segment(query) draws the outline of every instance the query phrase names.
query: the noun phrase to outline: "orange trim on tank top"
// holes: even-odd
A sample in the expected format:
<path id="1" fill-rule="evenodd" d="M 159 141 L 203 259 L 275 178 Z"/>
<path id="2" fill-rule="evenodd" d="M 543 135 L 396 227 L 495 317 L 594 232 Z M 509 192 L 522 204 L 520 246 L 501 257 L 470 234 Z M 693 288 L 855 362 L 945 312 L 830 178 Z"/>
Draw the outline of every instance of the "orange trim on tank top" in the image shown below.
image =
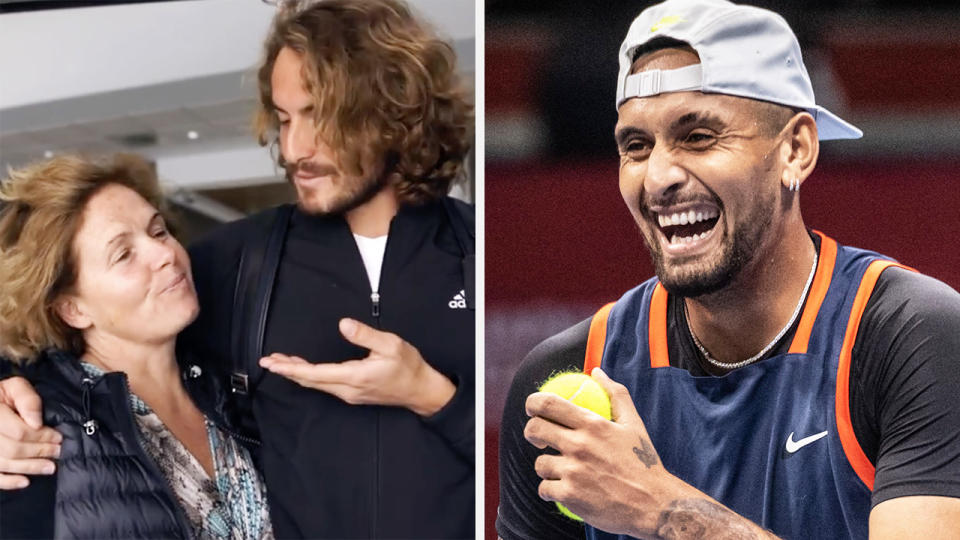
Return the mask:
<path id="1" fill-rule="evenodd" d="M 649 341 L 651 367 L 656 368 L 669 366 L 669 359 L 667 343 L 667 305 L 668 293 L 659 281 L 652 294 L 649 317 L 648 343 Z"/>
<path id="2" fill-rule="evenodd" d="M 800 322 L 789 350 L 790 353 L 806 353 L 813 326 L 831 283 L 837 255 L 837 242 L 818 231 L 814 230 L 821 240 L 818 264 L 808 297 L 803 309 Z M 659 282 L 653 291 L 649 313 L 648 341 L 649 345 L 651 366 L 655 368 L 669 366 L 669 358 L 667 342 L 667 317 L 668 293 Z M 588 346 L 587 357 L 591 356 L 590 343 L 593 336 L 598 313 L 591 324 Z M 605 325 L 607 313 L 603 313 L 603 336 L 605 340 Z M 599 346 L 601 356 L 604 341 L 602 339 Z M 585 372 L 589 372 L 587 366 L 594 366 L 585 362 Z M 595 365 L 599 366 L 599 356 Z"/>
<path id="3" fill-rule="evenodd" d="M 830 285 L 836 261 L 837 251 L 837 243 L 819 231 L 813 230 L 821 238 L 820 249 L 816 272 L 796 331 L 788 353 L 798 353 L 805 354 L 808 348 L 809 340 L 813 330 L 813 326 Z"/>
<path id="4" fill-rule="evenodd" d="M 601 366 L 603 352 L 606 338 L 607 322 L 610 311 L 615 302 L 611 302 L 600 309 L 594 316 L 591 321 L 588 336 L 585 355 L 584 366 L 584 373 L 589 375 L 594 368 Z"/>
<path id="5" fill-rule="evenodd" d="M 861 481 L 872 491 L 874 484 L 875 468 L 864 453 L 855 436 L 850 415 L 849 400 L 851 354 L 864 310 L 881 273 L 890 266 L 895 266 L 910 270 L 911 268 L 889 261 L 877 260 L 869 265 L 862 279 L 854 300 L 839 359 L 836 381 L 835 404 L 836 423 L 841 444 L 848 461 Z"/>

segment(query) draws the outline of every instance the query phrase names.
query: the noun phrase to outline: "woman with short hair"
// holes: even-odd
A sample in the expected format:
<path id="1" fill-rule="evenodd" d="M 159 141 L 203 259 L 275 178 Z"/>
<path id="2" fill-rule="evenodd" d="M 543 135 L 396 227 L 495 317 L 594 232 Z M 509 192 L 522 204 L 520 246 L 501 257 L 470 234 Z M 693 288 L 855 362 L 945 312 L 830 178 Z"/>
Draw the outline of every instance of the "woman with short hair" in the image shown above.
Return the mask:
<path id="1" fill-rule="evenodd" d="M 148 163 L 134 156 L 121 155 L 99 161 L 64 155 L 11 172 L 0 188 L 0 355 L 17 360 L 43 400 L 44 421 L 64 437 L 55 477 L 34 477 L 26 490 L 4 493 L 0 513 L 6 534 L 42 537 L 151 538 L 273 538 L 264 487 L 243 440 L 232 432 L 224 406 L 227 400 L 217 381 L 175 348 L 177 334 L 196 318 L 199 308 L 186 251 L 170 233 L 156 176 Z"/>

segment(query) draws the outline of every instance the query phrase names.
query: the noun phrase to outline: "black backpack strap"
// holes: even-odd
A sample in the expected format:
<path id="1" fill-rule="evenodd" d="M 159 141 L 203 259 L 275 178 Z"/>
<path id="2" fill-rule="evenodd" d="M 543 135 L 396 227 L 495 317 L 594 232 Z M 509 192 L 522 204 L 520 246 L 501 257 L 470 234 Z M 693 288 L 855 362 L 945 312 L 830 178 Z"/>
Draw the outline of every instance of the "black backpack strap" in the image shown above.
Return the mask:
<path id="1" fill-rule="evenodd" d="M 463 256 L 462 267 L 467 307 L 471 310 L 475 310 L 475 218 L 471 207 L 467 204 L 448 197 L 443 197 L 442 202 L 448 218 L 455 235 Z"/>
<path id="2" fill-rule="evenodd" d="M 241 254 L 234 295 L 231 331 L 231 346 L 232 368 L 230 375 L 230 386 L 238 405 L 244 413 L 250 413 L 252 408 L 249 397 L 262 375 L 263 370 L 259 365 L 259 360 L 262 356 L 265 330 L 271 298 L 293 205 L 282 205 L 269 212 L 273 218 L 267 235 L 263 229 L 257 229 L 257 233 L 247 238 Z"/>

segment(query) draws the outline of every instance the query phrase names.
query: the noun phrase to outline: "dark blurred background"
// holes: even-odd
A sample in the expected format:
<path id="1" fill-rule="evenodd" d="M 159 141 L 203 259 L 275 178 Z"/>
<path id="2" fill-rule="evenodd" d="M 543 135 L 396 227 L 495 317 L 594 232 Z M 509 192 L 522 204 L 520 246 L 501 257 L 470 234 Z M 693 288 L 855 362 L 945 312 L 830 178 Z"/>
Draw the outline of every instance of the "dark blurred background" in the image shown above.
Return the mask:
<path id="1" fill-rule="evenodd" d="M 486 1 L 485 71 L 486 135 L 485 201 L 486 231 L 486 537 L 497 538 L 493 525 L 497 502 L 497 442 L 503 403 L 511 378 L 525 354 L 539 341 L 591 315 L 598 308 L 654 274 L 647 253 L 617 188 L 617 155 L 613 139 L 616 54 L 632 18 L 652 2 Z M 960 255 L 955 237 L 960 215 L 960 9 L 955 2 L 909 2 L 886 0 L 811 1 L 744 1 L 776 11 L 786 18 L 798 36 L 819 103 L 865 131 L 861 141 L 825 141 L 816 172 L 803 186 L 802 205 L 806 224 L 826 233 L 842 243 L 877 250 L 960 289 Z"/>

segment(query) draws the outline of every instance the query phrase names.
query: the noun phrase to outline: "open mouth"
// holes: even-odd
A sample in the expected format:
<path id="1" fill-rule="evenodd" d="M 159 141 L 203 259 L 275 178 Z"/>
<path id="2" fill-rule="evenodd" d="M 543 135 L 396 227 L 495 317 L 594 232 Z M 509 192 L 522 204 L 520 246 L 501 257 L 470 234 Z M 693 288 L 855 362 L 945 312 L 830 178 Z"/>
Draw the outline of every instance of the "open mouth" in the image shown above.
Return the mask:
<path id="1" fill-rule="evenodd" d="M 690 244 L 707 237 L 712 231 L 719 221 L 719 210 L 712 206 L 700 206 L 683 210 L 667 210 L 655 213 L 659 229 L 671 245 L 677 245 Z"/>

